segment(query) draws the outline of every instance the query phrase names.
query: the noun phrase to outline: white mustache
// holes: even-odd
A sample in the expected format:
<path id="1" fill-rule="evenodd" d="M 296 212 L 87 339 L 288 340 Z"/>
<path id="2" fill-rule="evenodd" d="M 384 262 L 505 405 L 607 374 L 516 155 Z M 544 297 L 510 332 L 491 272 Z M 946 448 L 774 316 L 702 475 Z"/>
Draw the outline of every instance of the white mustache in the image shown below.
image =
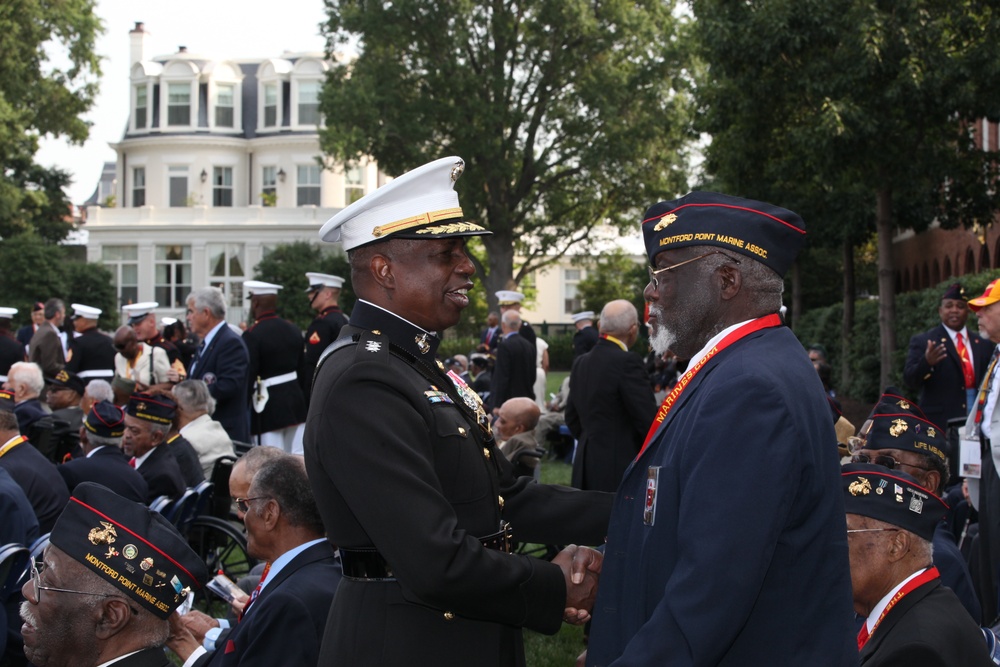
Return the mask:
<path id="1" fill-rule="evenodd" d="M 33 628 L 37 630 L 37 620 L 34 616 L 31 610 L 31 604 L 26 601 L 21 603 L 19 610 L 21 619 Z"/>

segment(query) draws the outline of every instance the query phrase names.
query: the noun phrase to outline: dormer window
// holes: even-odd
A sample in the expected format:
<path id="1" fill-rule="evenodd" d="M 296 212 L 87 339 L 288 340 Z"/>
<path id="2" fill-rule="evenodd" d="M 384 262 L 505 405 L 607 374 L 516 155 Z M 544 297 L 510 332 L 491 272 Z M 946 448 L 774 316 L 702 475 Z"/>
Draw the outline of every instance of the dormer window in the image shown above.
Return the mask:
<path id="1" fill-rule="evenodd" d="M 147 113 L 148 107 L 147 94 L 147 85 L 144 83 L 135 87 L 135 100 L 134 127 L 137 129 L 147 129 Z"/>
<path id="2" fill-rule="evenodd" d="M 234 128 L 235 111 L 234 113 L 235 93 L 235 84 L 217 84 L 216 89 L 215 122 L 216 127 Z"/>
<path id="3" fill-rule="evenodd" d="M 318 125 L 320 120 L 319 107 L 320 81 L 302 81 L 298 82 L 298 125 Z"/>
<path id="4" fill-rule="evenodd" d="M 191 125 L 191 87 L 190 83 L 168 83 L 168 107 L 167 122 L 168 126 L 187 126 Z"/>
<path id="5" fill-rule="evenodd" d="M 276 127 L 278 122 L 278 84 L 274 83 L 268 83 L 263 86 L 264 92 L 264 127 Z"/>

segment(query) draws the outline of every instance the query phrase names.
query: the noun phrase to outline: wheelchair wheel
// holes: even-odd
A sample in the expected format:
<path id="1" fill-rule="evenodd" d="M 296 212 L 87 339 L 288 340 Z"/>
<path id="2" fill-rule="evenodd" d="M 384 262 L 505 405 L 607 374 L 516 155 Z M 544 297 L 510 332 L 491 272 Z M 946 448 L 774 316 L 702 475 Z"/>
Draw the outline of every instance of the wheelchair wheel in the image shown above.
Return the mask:
<path id="1" fill-rule="evenodd" d="M 211 516 L 200 516 L 192 521 L 187 532 L 189 545 L 205 561 L 209 571 L 213 575 L 221 570 L 229 578 L 234 581 L 248 574 L 257 561 L 248 554 L 246 538 L 241 530 L 237 529 L 233 523 Z"/>

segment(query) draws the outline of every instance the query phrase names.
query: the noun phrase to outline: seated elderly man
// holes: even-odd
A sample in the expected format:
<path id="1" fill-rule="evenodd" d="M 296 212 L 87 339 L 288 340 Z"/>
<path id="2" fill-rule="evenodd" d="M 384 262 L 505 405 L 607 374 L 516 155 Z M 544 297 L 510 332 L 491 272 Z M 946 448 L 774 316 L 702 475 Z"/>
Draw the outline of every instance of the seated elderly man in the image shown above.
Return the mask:
<path id="1" fill-rule="evenodd" d="M 211 395 L 204 380 L 186 380 L 174 386 L 172 390 L 173 397 L 177 404 L 177 427 L 181 436 L 189 442 L 197 454 L 206 479 L 210 479 L 215 462 L 222 456 L 236 456 L 230 436 L 220 423 L 213 420 L 211 416 L 215 408 L 215 400 Z"/>
<path id="2" fill-rule="evenodd" d="M 183 495 L 187 487 L 177 459 L 166 443 L 166 437 L 170 430 L 175 410 L 175 403 L 168 397 L 160 395 L 154 396 L 142 393 L 135 393 L 130 398 L 125 410 L 125 429 L 122 444 L 125 455 L 130 458 L 129 462 L 146 480 L 148 487 L 147 504 L 163 494 L 176 501 Z"/>
<path id="3" fill-rule="evenodd" d="M 243 608 L 239 621 L 224 638 L 214 638 L 215 650 L 207 652 L 201 644 L 208 630 L 219 623 L 196 610 L 171 619 L 172 631 L 168 646 L 185 660 L 184 665 L 315 665 L 319 658 L 319 649 L 331 603 L 341 578 L 341 569 L 325 533 L 301 457 L 282 453 L 263 462 L 238 503 L 247 530 L 249 554 L 268 563 L 255 590 Z"/>
<path id="4" fill-rule="evenodd" d="M 209 575 L 205 563 L 166 519 L 141 504 L 129 502 L 104 487 L 89 482 L 79 485 L 55 526 L 44 554 L 44 567 L 33 571 L 21 590 L 26 600 L 21 607 L 25 655 L 35 667 L 74 666 L 167 667 L 171 664 L 161 649 L 169 634 L 168 618 L 187 597 L 189 590 L 203 586 Z"/>
<path id="5" fill-rule="evenodd" d="M 0 390 L 0 468 L 4 468 L 23 490 L 28 498 L 34 511 L 42 534 L 51 531 L 55 522 L 65 505 L 69 495 L 66 485 L 53 464 L 38 451 L 19 430 L 15 412 L 15 406 L 12 393 L 6 390 Z"/>
<path id="6" fill-rule="evenodd" d="M 17 417 L 20 432 L 24 435 L 28 435 L 29 429 L 37 421 L 51 413 L 48 407 L 40 401 L 40 397 L 44 388 L 44 380 L 41 368 L 37 364 L 28 362 L 21 362 L 13 364 L 8 372 L 7 380 L 2 387 L 14 392 L 16 403 L 14 412 Z"/>
<path id="7" fill-rule="evenodd" d="M 954 592 L 942 585 L 937 568 L 933 566 L 931 538 L 948 507 L 943 501 L 904 472 L 866 463 L 851 463 L 842 467 L 842 487 L 844 495 L 852 586 L 855 612 L 868 618 L 857 635 L 861 666 L 897 665 L 985 667 L 993 665 L 981 628 L 968 616 Z"/>
<path id="8" fill-rule="evenodd" d="M 87 415 L 79 432 L 81 445 L 84 455 L 56 466 L 71 494 L 79 484 L 87 481 L 101 484 L 125 498 L 134 502 L 147 503 L 148 486 L 145 480 L 129 463 L 121 449 L 121 442 L 124 431 L 124 411 L 109 401 L 101 401 L 93 406 Z"/>
<path id="9" fill-rule="evenodd" d="M 538 456 L 534 454 L 538 446 L 534 430 L 540 418 L 540 409 L 532 399 L 525 397 L 516 397 L 506 400 L 499 410 L 498 416 L 493 428 L 499 442 L 501 452 L 524 473 L 530 474 L 538 464 Z"/>

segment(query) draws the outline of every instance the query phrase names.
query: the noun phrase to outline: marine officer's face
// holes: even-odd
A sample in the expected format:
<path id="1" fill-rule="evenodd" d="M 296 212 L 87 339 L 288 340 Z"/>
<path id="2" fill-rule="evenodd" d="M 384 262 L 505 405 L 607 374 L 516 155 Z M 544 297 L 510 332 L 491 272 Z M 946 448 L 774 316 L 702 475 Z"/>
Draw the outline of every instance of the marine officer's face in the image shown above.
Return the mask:
<path id="1" fill-rule="evenodd" d="M 968 307 L 965 301 L 958 299 L 942 299 L 939 309 L 939 315 L 942 322 L 949 328 L 956 331 L 960 330 L 965 326 L 968 315 Z"/>
<path id="2" fill-rule="evenodd" d="M 388 268 L 392 275 L 391 311 L 428 331 L 442 331 L 454 325 L 459 321 L 462 309 L 468 306 L 469 300 L 467 293 L 473 286 L 471 278 L 476 271 L 466 252 L 464 238 L 456 238 L 421 240 L 396 240 L 387 248 L 390 259 Z"/>

